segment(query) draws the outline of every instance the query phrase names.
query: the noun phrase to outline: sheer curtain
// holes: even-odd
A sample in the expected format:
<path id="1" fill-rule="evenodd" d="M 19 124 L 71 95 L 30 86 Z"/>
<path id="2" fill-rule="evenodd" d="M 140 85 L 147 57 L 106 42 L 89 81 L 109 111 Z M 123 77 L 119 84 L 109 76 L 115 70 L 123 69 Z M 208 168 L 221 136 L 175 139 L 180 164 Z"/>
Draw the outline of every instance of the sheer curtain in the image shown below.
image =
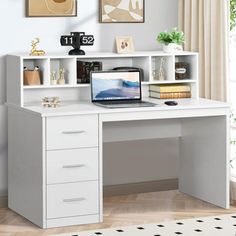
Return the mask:
<path id="1" fill-rule="evenodd" d="M 199 69 L 200 91 L 200 97 L 224 101 L 228 100 L 229 70 L 229 53 L 228 49 L 229 43 L 229 0 L 179 0 L 179 28 L 186 34 L 185 50 L 192 51 L 199 51 Z"/>

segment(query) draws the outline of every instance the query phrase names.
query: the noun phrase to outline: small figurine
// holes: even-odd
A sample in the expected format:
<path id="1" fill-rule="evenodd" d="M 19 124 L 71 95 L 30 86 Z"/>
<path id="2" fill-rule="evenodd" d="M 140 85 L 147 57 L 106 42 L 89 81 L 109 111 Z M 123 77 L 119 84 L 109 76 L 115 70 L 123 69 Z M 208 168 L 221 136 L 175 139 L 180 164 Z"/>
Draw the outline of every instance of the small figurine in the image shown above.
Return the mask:
<path id="1" fill-rule="evenodd" d="M 52 70 L 51 75 L 50 81 L 51 85 L 57 85 L 56 73 L 57 72 L 53 71 Z"/>
<path id="2" fill-rule="evenodd" d="M 57 81 L 59 85 L 64 85 L 65 83 L 65 69 L 63 68 L 62 67 L 59 71 L 59 77 L 58 81 Z"/>
<path id="3" fill-rule="evenodd" d="M 60 101 L 59 97 L 54 97 L 50 98 L 46 97 L 42 99 L 42 104 L 44 108 L 56 108 L 60 105 Z"/>
<path id="4" fill-rule="evenodd" d="M 37 46 L 40 42 L 40 39 L 39 38 L 35 38 L 36 39 L 31 42 L 31 44 L 32 48 L 30 54 L 30 56 L 41 56 L 45 55 L 45 51 L 41 50 L 37 50 Z"/>
<path id="5" fill-rule="evenodd" d="M 158 75 L 158 79 L 161 81 L 165 80 L 165 76 L 164 67 L 165 60 L 162 56 L 161 61 Z"/>

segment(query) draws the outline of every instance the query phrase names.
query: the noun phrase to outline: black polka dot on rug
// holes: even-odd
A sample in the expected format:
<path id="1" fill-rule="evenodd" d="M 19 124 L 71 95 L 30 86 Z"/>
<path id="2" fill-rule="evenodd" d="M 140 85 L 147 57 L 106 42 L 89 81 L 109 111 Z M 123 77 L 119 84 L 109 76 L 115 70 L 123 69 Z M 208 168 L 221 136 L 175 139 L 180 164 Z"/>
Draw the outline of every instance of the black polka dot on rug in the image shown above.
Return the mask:
<path id="1" fill-rule="evenodd" d="M 95 232 L 95 235 L 102 235 L 102 233 L 100 232 Z"/>
<path id="2" fill-rule="evenodd" d="M 199 229 L 195 229 L 195 232 L 201 232 L 203 231 Z"/>
<path id="3" fill-rule="evenodd" d="M 141 230 L 145 230 L 144 229 L 143 227 L 137 227 L 137 229 Z"/>
<path id="4" fill-rule="evenodd" d="M 220 227 L 215 227 L 215 229 L 219 229 L 219 230 L 224 228 Z"/>
<path id="5" fill-rule="evenodd" d="M 184 223 L 180 222 L 175 223 L 179 225 L 184 225 Z"/>
<path id="6" fill-rule="evenodd" d="M 166 227 L 163 225 L 156 225 L 161 228 Z"/>
<path id="7" fill-rule="evenodd" d="M 123 232 L 125 231 L 121 229 L 119 229 L 115 231 L 119 232 Z"/>
<path id="8" fill-rule="evenodd" d="M 213 218 L 216 220 L 222 220 L 219 218 Z"/>
<path id="9" fill-rule="evenodd" d="M 184 233 L 179 232 L 175 232 L 176 235 L 182 235 Z"/>
<path id="10" fill-rule="evenodd" d="M 196 220 L 197 222 L 201 223 L 205 222 L 202 220 Z"/>

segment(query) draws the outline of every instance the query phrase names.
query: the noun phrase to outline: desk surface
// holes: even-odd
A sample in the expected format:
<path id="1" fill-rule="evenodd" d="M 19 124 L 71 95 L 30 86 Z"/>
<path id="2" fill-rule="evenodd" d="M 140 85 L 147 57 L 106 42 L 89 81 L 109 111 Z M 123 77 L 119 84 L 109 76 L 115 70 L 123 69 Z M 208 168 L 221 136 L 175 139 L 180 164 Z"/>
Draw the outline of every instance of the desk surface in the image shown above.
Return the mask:
<path id="1" fill-rule="evenodd" d="M 149 101 L 158 104 L 154 107 L 130 108 L 114 109 L 110 109 L 99 107 L 94 105 L 90 102 L 70 103 L 69 102 L 61 103 L 60 107 L 56 108 L 45 108 L 40 105 L 35 105 L 24 107 L 23 109 L 29 112 L 35 113 L 43 117 L 57 116 L 66 115 L 71 115 L 94 114 L 106 114 L 126 112 L 154 111 L 165 111 L 172 110 L 170 111 L 184 110 L 207 109 L 229 109 L 230 105 L 226 103 L 211 100 L 203 99 L 178 99 L 178 106 L 168 106 L 163 103 L 167 100 L 159 100 L 147 98 L 145 101 Z"/>

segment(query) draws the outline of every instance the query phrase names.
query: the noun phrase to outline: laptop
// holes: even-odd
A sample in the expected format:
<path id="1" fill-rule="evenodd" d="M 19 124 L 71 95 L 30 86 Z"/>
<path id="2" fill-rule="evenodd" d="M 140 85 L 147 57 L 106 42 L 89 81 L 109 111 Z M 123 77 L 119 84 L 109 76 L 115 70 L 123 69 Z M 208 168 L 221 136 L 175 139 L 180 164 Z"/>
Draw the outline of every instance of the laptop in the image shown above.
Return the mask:
<path id="1" fill-rule="evenodd" d="M 93 104 L 107 108 L 125 108 L 146 107 L 152 107 L 156 105 L 156 104 L 148 102 L 142 101 L 141 80 L 140 74 L 140 70 L 135 71 L 91 71 L 91 99 Z"/>

